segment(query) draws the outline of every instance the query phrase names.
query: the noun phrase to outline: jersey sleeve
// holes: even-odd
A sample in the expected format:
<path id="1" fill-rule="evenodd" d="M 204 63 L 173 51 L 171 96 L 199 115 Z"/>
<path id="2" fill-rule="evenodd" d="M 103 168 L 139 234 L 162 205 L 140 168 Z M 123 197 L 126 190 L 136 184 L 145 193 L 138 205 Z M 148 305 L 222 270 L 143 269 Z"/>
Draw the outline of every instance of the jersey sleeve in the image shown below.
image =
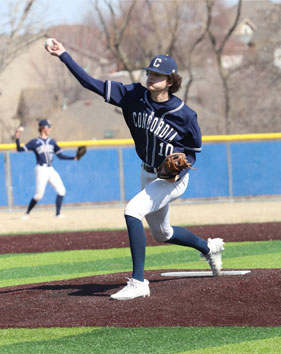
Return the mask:
<path id="1" fill-rule="evenodd" d="M 123 83 L 115 81 L 111 81 L 107 80 L 106 83 L 106 88 L 105 101 L 112 104 L 117 106 L 122 107 L 123 99 L 131 90 L 132 92 L 137 84 L 134 83 L 125 85 Z"/>
<path id="2" fill-rule="evenodd" d="M 185 136 L 183 140 L 185 146 L 185 150 L 188 152 L 198 153 L 201 152 L 202 142 L 202 136 L 200 128 L 197 121 L 197 116 L 198 115 L 194 114 L 190 122 L 188 131 Z"/>
<path id="3" fill-rule="evenodd" d="M 56 153 L 56 155 L 59 159 L 68 160 L 74 160 L 75 156 L 69 156 L 62 153 L 62 150 L 60 150 L 60 151 Z"/>
<path id="4" fill-rule="evenodd" d="M 66 65 L 69 70 L 73 75 L 80 83 L 81 85 L 87 89 L 92 91 L 102 96 L 105 96 L 105 83 L 104 81 L 95 79 L 88 74 L 84 69 L 77 64 L 67 52 L 63 52 L 59 57 L 62 62 Z"/>
<path id="5" fill-rule="evenodd" d="M 75 156 L 69 156 L 64 154 L 62 149 L 58 146 L 58 145 L 54 140 L 54 151 L 56 155 L 59 159 L 68 160 L 74 160 Z"/>
<path id="6" fill-rule="evenodd" d="M 26 150 L 22 147 L 21 148 L 20 141 L 17 137 L 16 142 L 16 149 L 18 152 L 22 152 Z"/>
<path id="7" fill-rule="evenodd" d="M 16 148 L 18 152 L 22 152 L 31 151 L 34 149 L 34 140 L 31 140 L 26 144 L 22 147 L 21 148 L 20 141 L 19 139 L 16 139 Z"/>
<path id="8" fill-rule="evenodd" d="M 106 102 L 118 106 L 122 106 L 123 98 L 128 92 L 134 89 L 135 84 L 124 85 L 123 83 L 109 80 L 105 81 L 99 80 L 92 77 L 81 67 L 77 64 L 66 51 L 59 56 L 60 60 L 64 63 L 73 75 L 80 83 L 84 87 L 89 90 L 94 92 L 101 96 L 103 96 Z"/>

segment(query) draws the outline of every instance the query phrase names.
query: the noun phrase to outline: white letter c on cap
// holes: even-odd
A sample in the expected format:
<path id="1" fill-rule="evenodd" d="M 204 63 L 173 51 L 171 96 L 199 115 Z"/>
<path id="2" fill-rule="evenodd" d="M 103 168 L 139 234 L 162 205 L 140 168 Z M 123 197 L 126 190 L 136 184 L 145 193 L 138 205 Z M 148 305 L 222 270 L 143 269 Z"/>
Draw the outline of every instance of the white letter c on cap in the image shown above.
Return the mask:
<path id="1" fill-rule="evenodd" d="M 154 67 L 159 67 L 161 62 L 162 62 L 162 59 L 160 58 L 156 58 L 153 64 Z"/>

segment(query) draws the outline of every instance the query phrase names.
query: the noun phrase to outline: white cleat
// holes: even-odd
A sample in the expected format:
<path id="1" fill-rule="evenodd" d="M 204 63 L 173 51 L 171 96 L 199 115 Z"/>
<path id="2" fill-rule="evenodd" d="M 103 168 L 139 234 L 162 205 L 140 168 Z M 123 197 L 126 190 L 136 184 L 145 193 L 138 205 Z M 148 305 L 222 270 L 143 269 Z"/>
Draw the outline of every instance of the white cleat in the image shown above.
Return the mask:
<path id="1" fill-rule="evenodd" d="M 210 237 L 208 240 L 208 246 L 210 250 L 210 252 L 206 255 L 200 254 L 204 256 L 207 261 L 208 262 L 211 269 L 214 277 L 215 277 L 219 276 L 222 268 L 222 252 L 224 249 L 224 243 L 223 239 L 219 238 L 212 239 Z"/>
<path id="2" fill-rule="evenodd" d="M 28 220 L 29 218 L 29 214 L 25 214 L 22 216 L 22 220 Z"/>
<path id="3" fill-rule="evenodd" d="M 56 218 L 65 218 L 65 215 L 63 214 L 60 214 L 56 215 Z"/>
<path id="4" fill-rule="evenodd" d="M 128 300 L 133 299 L 139 297 L 150 297 L 149 281 L 145 279 L 143 282 L 137 280 L 132 278 L 128 278 L 128 281 L 126 286 L 122 289 L 116 293 L 111 295 L 110 298 L 116 300 Z"/>

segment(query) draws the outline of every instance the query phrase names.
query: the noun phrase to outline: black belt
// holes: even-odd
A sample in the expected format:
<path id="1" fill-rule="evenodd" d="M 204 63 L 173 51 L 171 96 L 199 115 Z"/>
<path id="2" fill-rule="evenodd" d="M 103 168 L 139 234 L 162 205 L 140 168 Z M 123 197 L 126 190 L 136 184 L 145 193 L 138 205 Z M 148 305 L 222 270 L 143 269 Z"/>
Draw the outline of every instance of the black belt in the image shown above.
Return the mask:
<path id="1" fill-rule="evenodd" d="M 39 163 L 40 166 L 44 166 L 51 167 L 51 164 L 44 163 L 42 164 Z"/>
<path id="2" fill-rule="evenodd" d="M 156 173 L 157 171 L 157 169 L 147 165 L 144 163 L 142 165 L 143 169 L 149 173 Z"/>

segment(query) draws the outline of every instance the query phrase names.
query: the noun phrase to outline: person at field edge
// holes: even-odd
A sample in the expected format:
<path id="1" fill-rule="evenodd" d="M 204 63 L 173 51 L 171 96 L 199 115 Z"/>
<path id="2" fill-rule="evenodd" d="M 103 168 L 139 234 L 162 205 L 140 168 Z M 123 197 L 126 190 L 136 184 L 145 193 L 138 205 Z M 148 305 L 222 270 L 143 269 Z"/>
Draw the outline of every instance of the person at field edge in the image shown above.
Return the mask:
<path id="1" fill-rule="evenodd" d="M 58 172 L 52 167 L 52 162 L 55 153 L 58 158 L 66 160 L 76 160 L 76 156 L 68 156 L 62 153 L 62 149 L 59 147 L 54 139 L 49 138 L 51 127 L 49 120 L 44 119 L 40 120 L 38 129 L 39 133 L 39 137 L 31 140 L 22 147 L 19 139 L 22 131 L 18 128 L 15 135 L 16 139 L 16 148 L 18 152 L 34 151 L 36 159 L 35 173 L 36 183 L 36 190 L 34 195 L 30 201 L 23 219 L 28 219 L 31 211 L 35 206 L 39 200 L 41 200 L 44 195 L 47 183 L 49 183 L 55 190 L 57 194 L 56 199 L 56 217 L 60 218 L 64 216 L 61 213 L 62 202 L 66 192 L 65 187 Z"/>
<path id="2" fill-rule="evenodd" d="M 150 296 L 149 280 L 144 279 L 144 273 L 146 237 L 142 221 L 145 217 L 155 241 L 191 247 L 199 251 L 207 260 L 211 268 L 213 276 L 219 276 L 222 265 L 221 259 L 224 242 L 219 238 L 204 240 L 183 227 L 171 226 L 169 219 L 169 203 L 180 197 L 186 190 L 189 178 L 188 169 L 183 171 L 173 179 L 167 180 L 157 178 L 156 169 L 162 162 L 167 155 L 177 152 L 184 152 L 188 161 L 193 165 L 196 159 L 195 155 L 201 151 L 201 132 L 197 122 L 197 114 L 174 95 L 180 88 L 182 79 L 177 72 L 177 65 L 172 57 L 165 55 L 156 55 L 145 69 L 147 74 L 146 87 L 137 82 L 126 85 L 119 82 L 97 80 L 86 73 L 72 58 L 61 43 L 53 38 L 53 46 L 47 46 L 46 49 L 51 55 L 58 56 L 81 85 L 99 95 L 104 97 L 105 101 L 122 109 L 124 118 L 134 141 L 136 152 L 142 161 L 141 170 L 141 191 L 130 200 L 126 206 L 124 212 L 128 233 L 133 266 L 132 277 L 128 279 L 127 285 L 116 293 L 111 295 L 111 299 L 122 300 Z"/>

